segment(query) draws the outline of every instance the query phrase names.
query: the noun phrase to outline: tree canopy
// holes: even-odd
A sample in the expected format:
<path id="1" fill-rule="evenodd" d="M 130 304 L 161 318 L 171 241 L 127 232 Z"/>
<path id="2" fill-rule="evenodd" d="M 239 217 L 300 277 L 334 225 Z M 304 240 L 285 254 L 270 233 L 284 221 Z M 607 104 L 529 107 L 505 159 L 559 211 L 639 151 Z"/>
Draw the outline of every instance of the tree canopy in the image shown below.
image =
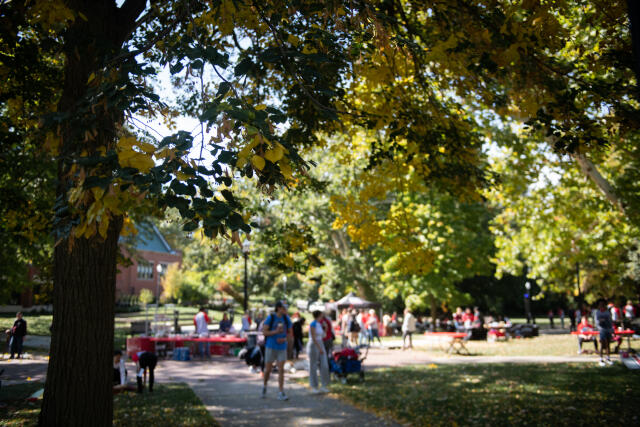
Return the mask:
<path id="1" fill-rule="evenodd" d="M 316 201 L 323 215 L 336 215 L 332 230 L 317 230 L 306 221 L 280 221 L 263 242 L 274 251 L 268 258 L 285 271 L 315 274 L 314 270 L 351 268 L 365 291 L 375 280 L 355 262 L 370 259 L 387 283 L 386 294 L 455 298 L 454 283 L 466 276 L 491 270 L 483 260 L 494 252 L 484 226 L 495 215 L 499 263 L 507 270 L 517 268 L 522 256 L 551 287 L 566 281 L 559 264 L 548 264 L 555 257 L 591 265 L 592 282 L 619 282 L 621 269 L 594 259 L 630 253 L 625 262 L 634 262 L 638 204 L 638 88 L 626 2 L 465 0 L 439 1 L 280 1 L 200 0 L 150 1 L 27 0 L 0 3 L 2 100 L 0 177 L 2 256 L 17 259 L 15 278 L 27 263 L 53 250 L 54 310 L 52 350 L 40 424 L 111 424 L 109 365 L 113 340 L 113 295 L 120 234 L 131 229 L 132 218 L 176 209 L 182 230 L 240 243 L 242 233 L 251 233 L 251 217 L 260 205 L 240 197 L 247 179 L 263 197 L 303 187 L 320 195 Z M 310 171 L 320 147 L 346 169 L 326 193 L 321 193 Z M 544 162 L 559 178 L 541 191 L 531 179 Z M 345 263 L 322 264 L 322 250 L 341 250 Z M 174 126 L 179 116 L 198 118 L 197 132 Z M 507 147 L 505 157 L 489 170 L 492 150 Z M 172 98 L 159 87 L 163 76 L 169 78 L 177 95 Z M 172 132 L 159 138 L 152 125 L 162 120 Z M 566 198 L 574 196 L 584 214 L 578 215 Z M 77 340 L 87 344 L 83 355 L 71 350 Z M 522 132 L 514 139 L 500 134 L 512 128 Z M 77 382 L 68 385 L 72 366 Z M 96 340 L 95 330 L 106 331 Z M 486 207 L 483 196 L 495 204 Z"/>

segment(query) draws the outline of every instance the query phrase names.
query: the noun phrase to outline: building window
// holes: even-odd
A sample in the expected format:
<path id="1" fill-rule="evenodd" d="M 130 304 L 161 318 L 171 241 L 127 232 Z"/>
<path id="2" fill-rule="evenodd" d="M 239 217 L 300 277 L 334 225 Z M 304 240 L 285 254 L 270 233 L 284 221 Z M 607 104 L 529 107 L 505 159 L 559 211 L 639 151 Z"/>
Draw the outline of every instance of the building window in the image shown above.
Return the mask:
<path id="1" fill-rule="evenodd" d="M 138 279 L 149 280 L 153 279 L 153 264 L 151 263 L 143 262 L 139 262 L 137 266 L 137 275 Z"/>

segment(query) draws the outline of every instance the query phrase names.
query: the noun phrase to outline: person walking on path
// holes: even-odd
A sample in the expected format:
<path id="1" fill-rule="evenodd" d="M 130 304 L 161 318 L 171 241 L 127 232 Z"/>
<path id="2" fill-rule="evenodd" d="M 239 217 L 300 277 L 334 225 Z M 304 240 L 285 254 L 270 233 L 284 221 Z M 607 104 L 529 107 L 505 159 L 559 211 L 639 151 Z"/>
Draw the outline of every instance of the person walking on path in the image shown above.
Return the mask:
<path id="1" fill-rule="evenodd" d="M 350 345 L 354 348 L 358 346 L 358 337 L 360 330 L 359 322 L 357 320 L 357 313 L 355 309 L 351 312 L 347 326 L 349 337 L 349 341 Z"/>
<path id="2" fill-rule="evenodd" d="M 612 365 L 613 363 L 610 358 L 610 344 L 613 334 L 613 323 L 611 313 L 607 308 L 606 301 L 602 298 L 598 303 L 598 309 L 595 314 L 595 318 L 596 324 L 599 330 L 600 340 L 600 359 L 599 366 L 606 366 L 603 357 L 603 353 L 606 347 L 607 358 L 606 363 Z"/>
<path id="3" fill-rule="evenodd" d="M 565 327 L 565 313 L 563 308 L 561 306 L 557 311 L 558 317 L 560 321 L 560 325 L 563 330 Z"/>
<path id="4" fill-rule="evenodd" d="M 293 316 L 292 321 L 293 345 L 293 357 L 298 360 L 299 355 L 302 351 L 304 347 L 303 334 L 303 327 L 305 322 L 305 318 L 301 317 L 297 311 Z"/>
<path id="5" fill-rule="evenodd" d="M 311 323 L 309 329 L 309 338 L 307 352 L 309 359 L 309 382 L 312 389 L 312 393 L 316 394 L 321 393 L 328 393 L 327 387 L 329 383 L 329 371 L 327 354 L 323 340 L 325 333 L 321 320 L 324 314 L 317 309 L 313 314 L 314 319 Z M 318 376 L 317 371 L 319 367 L 322 387 L 318 389 Z"/>
<path id="6" fill-rule="evenodd" d="M 402 326 L 402 330 L 403 344 L 402 350 L 405 350 L 407 348 L 413 348 L 412 339 L 412 335 L 414 331 L 415 333 L 416 327 L 416 320 L 412 313 L 410 309 L 406 308 L 404 313 L 404 317 Z M 409 339 L 409 346 L 406 345 L 406 340 L 407 336 Z"/>
<path id="7" fill-rule="evenodd" d="M 6 331 L 7 334 L 10 335 L 10 339 L 9 343 L 10 349 L 10 359 L 13 359 L 15 354 L 17 353 L 17 358 L 20 359 L 22 354 L 24 337 L 27 335 L 27 322 L 22 318 L 23 316 L 22 312 L 18 312 L 16 315 L 16 319 L 12 328 Z"/>
<path id="8" fill-rule="evenodd" d="M 379 330 L 379 320 L 376 314 L 374 309 L 369 310 L 369 315 L 367 323 L 369 341 L 368 346 L 373 342 L 376 337 L 381 347 L 382 343 L 380 339 Z"/>
<path id="9" fill-rule="evenodd" d="M 270 314 L 263 323 L 263 333 L 265 337 L 265 365 L 264 380 L 262 392 L 262 398 L 266 397 L 267 387 L 268 381 L 273 368 L 273 363 L 276 362 L 278 370 L 278 381 L 279 389 L 278 400 L 288 400 L 287 396 L 284 392 L 284 365 L 286 361 L 288 339 L 292 334 L 292 323 L 287 313 L 287 307 L 282 301 L 278 301 L 275 305 L 275 312 Z"/>
<path id="10" fill-rule="evenodd" d="M 550 327 L 550 329 L 554 329 L 554 314 L 552 309 L 551 308 L 548 312 L 548 316 Z"/>

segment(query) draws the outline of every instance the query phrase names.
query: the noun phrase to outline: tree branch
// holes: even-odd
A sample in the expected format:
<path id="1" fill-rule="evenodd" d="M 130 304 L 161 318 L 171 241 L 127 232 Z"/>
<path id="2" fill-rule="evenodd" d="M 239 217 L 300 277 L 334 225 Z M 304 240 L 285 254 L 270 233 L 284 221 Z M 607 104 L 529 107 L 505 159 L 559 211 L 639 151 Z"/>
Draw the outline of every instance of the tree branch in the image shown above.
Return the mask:
<path id="1" fill-rule="evenodd" d="M 582 153 L 571 153 L 572 158 L 578 163 L 582 172 L 593 181 L 598 188 L 613 205 L 624 214 L 627 214 L 624 203 L 618 196 L 613 187 L 600 173 L 594 164 Z"/>
<path id="2" fill-rule="evenodd" d="M 136 27 L 137 25 L 137 19 L 146 7 L 146 0 L 126 0 L 121 7 L 117 9 L 117 19 L 120 26 L 119 30 L 117 33 L 121 43 L 125 41 Z"/>

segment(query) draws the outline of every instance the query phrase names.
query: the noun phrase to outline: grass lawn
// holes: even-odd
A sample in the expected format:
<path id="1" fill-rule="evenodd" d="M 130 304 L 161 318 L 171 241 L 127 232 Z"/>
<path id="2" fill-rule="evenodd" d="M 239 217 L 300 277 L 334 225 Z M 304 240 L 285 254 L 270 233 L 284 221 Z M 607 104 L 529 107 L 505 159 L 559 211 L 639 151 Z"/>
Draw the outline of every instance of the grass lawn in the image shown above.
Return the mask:
<path id="1" fill-rule="evenodd" d="M 469 341 L 465 343 L 472 356 L 577 356 L 578 345 L 576 337 L 569 334 L 561 334 L 559 335 L 541 335 L 537 337 L 524 339 L 511 339 L 507 341 L 490 342 L 484 341 Z M 413 343 L 416 350 L 426 352 L 435 357 L 444 357 L 445 355 L 441 347 L 449 346 L 443 342 L 439 344 L 437 340 L 429 340 L 421 335 L 414 335 Z M 381 340 L 385 346 L 398 346 L 402 345 L 401 337 L 385 337 Z M 583 343 L 583 350 L 593 350 L 593 343 Z M 627 348 L 626 338 L 621 348 Z M 612 352 L 614 348 L 612 344 L 611 348 Z"/>
<path id="2" fill-rule="evenodd" d="M 542 335 L 537 337 L 524 339 L 511 339 L 507 341 L 490 342 L 484 341 L 470 341 L 465 344 L 472 355 L 483 356 L 576 356 L 578 346 L 576 336 L 566 335 Z M 583 343 L 583 349 L 593 349 L 593 345 L 589 343 Z"/>
<path id="3" fill-rule="evenodd" d="M 362 383 L 354 378 L 345 385 L 334 382 L 330 387 L 331 393 L 361 408 L 409 425 L 423 426 L 432 425 L 599 425 L 615 424 L 636 425 L 640 424 L 640 372 L 630 371 L 620 365 L 604 368 L 583 364 L 564 364 L 432 365 L 427 366 L 395 368 L 366 372 L 366 381 Z"/>
<path id="4" fill-rule="evenodd" d="M 114 396 L 114 426 L 210 426 L 218 426 L 194 392 L 185 384 L 157 384 L 153 393 L 145 393 L 141 395 L 134 393 L 119 394 Z M 4 386 L 0 390 L 0 401 L 8 406 L 0 408 L 0 426 L 29 426 L 36 425 L 39 412 L 39 404 L 29 403 L 25 399 L 34 392 L 44 386 L 40 383 L 29 383 L 20 385 Z"/>
<path id="5" fill-rule="evenodd" d="M 22 318 L 27 321 L 27 331 L 29 335 L 35 335 L 46 336 L 50 335 L 49 327 L 52 323 L 52 314 L 40 315 L 32 315 L 26 312 Z M 15 321 L 15 313 L 7 314 L 3 313 L 0 317 L 0 331 L 4 332 L 7 329 L 11 328 Z"/>

